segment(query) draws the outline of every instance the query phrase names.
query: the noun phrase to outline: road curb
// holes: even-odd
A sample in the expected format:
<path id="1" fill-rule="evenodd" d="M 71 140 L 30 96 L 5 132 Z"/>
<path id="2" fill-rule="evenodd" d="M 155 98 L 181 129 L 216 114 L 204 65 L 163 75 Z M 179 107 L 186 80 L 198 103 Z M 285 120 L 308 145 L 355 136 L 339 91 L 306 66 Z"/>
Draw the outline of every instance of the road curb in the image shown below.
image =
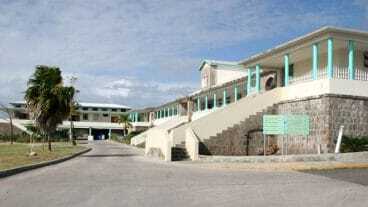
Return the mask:
<path id="1" fill-rule="evenodd" d="M 27 165 L 15 168 L 0 171 L 0 179 L 6 177 L 10 176 L 27 171 L 56 164 L 69 160 L 83 154 L 88 152 L 92 150 L 92 148 L 88 148 L 74 154 L 57 159 L 48 161 L 46 161 L 34 164 Z"/>

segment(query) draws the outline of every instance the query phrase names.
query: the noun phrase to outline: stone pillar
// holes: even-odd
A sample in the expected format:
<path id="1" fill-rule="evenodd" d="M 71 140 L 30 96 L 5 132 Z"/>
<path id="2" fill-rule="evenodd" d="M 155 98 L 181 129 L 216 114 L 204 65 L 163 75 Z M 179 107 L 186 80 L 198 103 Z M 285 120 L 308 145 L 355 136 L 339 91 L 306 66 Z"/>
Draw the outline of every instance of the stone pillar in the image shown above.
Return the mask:
<path id="1" fill-rule="evenodd" d="M 328 38 L 327 43 L 327 73 L 328 79 L 332 79 L 333 77 L 333 72 L 334 66 L 333 61 L 334 63 L 334 57 L 333 59 L 334 55 L 333 53 L 334 51 L 333 40 L 332 38 Z"/>
<path id="2" fill-rule="evenodd" d="M 353 40 L 349 40 L 348 43 L 348 68 L 349 76 L 349 80 L 354 80 L 355 78 L 355 42 Z"/>
<path id="3" fill-rule="evenodd" d="M 318 43 L 314 43 L 316 44 L 313 44 L 312 48 L 312 52 L 313 56 L 311 57 L 313 58 L 312 61 L 312 78 L 313 80 L 317 80 L 318 76 L 319 59 L 319 47 Z"/>

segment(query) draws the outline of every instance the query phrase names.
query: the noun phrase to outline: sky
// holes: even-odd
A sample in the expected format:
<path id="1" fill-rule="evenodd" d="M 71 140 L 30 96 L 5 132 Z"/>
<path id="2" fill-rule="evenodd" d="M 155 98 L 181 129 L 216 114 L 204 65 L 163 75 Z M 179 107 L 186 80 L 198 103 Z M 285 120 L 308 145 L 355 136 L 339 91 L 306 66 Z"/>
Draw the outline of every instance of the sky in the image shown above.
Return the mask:
<path id="1" fill-rule="evenodd" d="M 79 91 L 77 98 L 80 102 L 94 102 L 124 104 L 136 108 L 155 106 L 185 95 L 199 88 L 200 84 L 198 68 L 202 59 L 214 59 L 232 61 L 237 61 L 327 25 L 351 28 L 368 31 L 368 0 L 346 0 L 342 1 L 312 0 L 305 1 L 289 0 L 228 0 L 224 1 L 194 0 L 121 0 L 49 0 L 0 0 L 0 103 L 22 100 L 27 86 L 27 81 L 31 76 L 36 65 L 50 65 L 60 67 L 66 83 L 71 76 L 78 77 L 75 86 Z"/>

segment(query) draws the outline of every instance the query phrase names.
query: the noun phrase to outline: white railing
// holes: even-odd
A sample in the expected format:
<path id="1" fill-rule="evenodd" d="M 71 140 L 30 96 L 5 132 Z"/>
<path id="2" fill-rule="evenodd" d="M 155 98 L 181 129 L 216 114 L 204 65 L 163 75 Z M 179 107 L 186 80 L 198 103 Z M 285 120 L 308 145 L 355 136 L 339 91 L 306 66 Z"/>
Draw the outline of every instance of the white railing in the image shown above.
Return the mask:
<path id="1" fill-rule="evenodd" d="M 358 80 L 367 81 L 368 79 L 368 71 L 365 71 L 357 68 L 355 72 L 355 79 Z"/>
<path id="2" fill-rule="evenodd" d="M 336 65 L 334 68 L 333 75 L 333 79 L 345 79 L 345 80 L 349 79 L 349 72 L 347 67 L 346 66 L 342 66 Z M 299 76 L 294 77 L 290 77 L 289 82 L 289 84 L 304 83 L 302 82 L 313 81 L 312 72 L 306 74 Z M 359 69 L 360 68 L 356 68 L 355 71 L 355 80 L 368 81 L 368 71 Z M 317 74 L 317 78 L 318 80 L 322 79 L 326 79 L 328 78 L 327 71 L 327 67 L 318 70 Z"/>

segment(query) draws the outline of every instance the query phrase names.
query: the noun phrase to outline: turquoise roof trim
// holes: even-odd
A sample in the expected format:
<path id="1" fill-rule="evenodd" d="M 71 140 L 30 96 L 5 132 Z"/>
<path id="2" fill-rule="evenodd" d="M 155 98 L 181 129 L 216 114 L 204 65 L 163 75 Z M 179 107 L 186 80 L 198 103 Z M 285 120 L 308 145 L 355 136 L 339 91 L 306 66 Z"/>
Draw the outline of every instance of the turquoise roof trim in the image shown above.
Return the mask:
<path id="1" fill-rule="evenodd" d="M 211 60 L 206 59 L 202 61 L 201 60 L 200 68 L 199 66 L 199 71 L 201 71 L 205 64 L 214 65 L 221 65 L 234 68 L 238 68 L 241 69 L 242 67 L 242 65 L 237 62 L 227 61 Z"/>

